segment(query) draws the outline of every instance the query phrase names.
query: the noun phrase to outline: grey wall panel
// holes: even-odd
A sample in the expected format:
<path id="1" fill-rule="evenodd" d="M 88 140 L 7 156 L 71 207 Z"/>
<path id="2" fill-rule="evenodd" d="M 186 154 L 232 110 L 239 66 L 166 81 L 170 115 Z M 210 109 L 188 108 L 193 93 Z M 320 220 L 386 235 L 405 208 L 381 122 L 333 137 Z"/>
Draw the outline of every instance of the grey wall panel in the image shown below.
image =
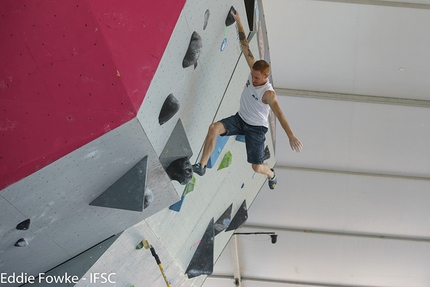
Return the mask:
<path id="1" fill-rule="evenodd" d="M 165 286 L 161 273 L 150 251 L 146 249 L 136 250 L 135 246 L 145 238 L 154 248 L 159 257 L 164 269 L 167 278 L 171 283 L 172 286 L 193 286 L 188 284 L 188 280 L 181 269 L 175 264 L 174 260 L 160 242 L 158 237 L 154 234 L 149 226 L 144 221 L 127 230 L 117 239 L 105 253 L 83 277 L 90 278 L 90 274 L 99 273 L 106 273 L 108 274 L 115 273 L 115 283 L 108 283 L 102 286 Z M 81 280 L 75 287 L 91 286 L 95 286 L 88 280 Z"/>
<path id="2" fill-rule="evenodd" d="M 179 200 L 177 193 L 161 165 L 138 120 L 135 119 L 110 132 L 2 191 L 2 196 L 16 211 L 9 206 L 10 212 L 1 218 L 2 225 L 7 222 L 8 226 L 3 232 L 27 218 L 31 218 L 32 223 L 28 232 L 30 236 L 29 245 L 20 249 L 21 256 L 11 257 L 4 263 L 3 270 L 22 270 L 30 274 L 46 271 L 103 240 L 137 223 Z M 144 156 L 148 156 L 148 177 L 147 186 L 154 194 L 154 200 L 150 206 L 142 212 L 128 211 L 92 206 L 88 204 L 132 167 Z M 40 263 L 40 258 L 44 258 L 43 263 Z M 8 242 L 17 241 L 10 238 Z M 52 252 L 53 256 L 46 256 Z"/>

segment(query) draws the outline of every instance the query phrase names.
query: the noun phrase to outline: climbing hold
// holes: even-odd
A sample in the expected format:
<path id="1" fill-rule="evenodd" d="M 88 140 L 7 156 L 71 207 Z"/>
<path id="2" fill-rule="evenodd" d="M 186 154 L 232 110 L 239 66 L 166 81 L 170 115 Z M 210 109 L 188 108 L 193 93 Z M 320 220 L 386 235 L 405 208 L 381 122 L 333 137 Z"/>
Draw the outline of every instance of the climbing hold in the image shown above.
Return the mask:
<path id="1" fill-rule="evenodd" d="M 16 229 L 19 230 L 28 230 L 28 229 L 30 225 L 30 219 L 27 219 L 23 221 L 16 226 Z"/>
<path id="2" fill-rule="evenodd" d="M 245 136 L 243 135 L 237 135 L 236 138 L 237 141 L 245 143 Z"/>
<path id="3" fill-rule="evenodd" d="M 214 228 L 215 236 L 217 235 L 228 227 L 231 221 L 231 216 L 233 203 L 227 209 L 214 224 Z"/>
<path id="4" fill-rule="evenodd" d="M 182 194 L 181 200 L 173 204 L 169 207 L 170 210 L 178 212 L 180 211 L 185 198 L 185 193 L 183 196 Z"/>
<path id="5" fill-rule="evenodd" d="M 225 49 L 227 42 L 227 38 L 224 38 L 222 43 L 221 46 L 220 51 L 223 51 Z"/>
<path id="6" fill-rule="evenodd" d="M 159 157 L 160 162 L 164 169 L 166 170 L 169 165 L 175 160 L 186 157 L 189 158 L 193 155 L 188 139 L 181 121 L 182 120 L 178 119 L 177 123 L 168 140 L 163 150 Z"/>
<path id="7" fill-rule="evenodd" d="M 144 198 L 144 209 L 146 209 L 152 202 L 154 198 L 154 194 L 153 194 L 152 190 L 151 190 L 148 188 L 146 188 Z"/>
<path id="8" fill-rule="evenodd" d="M 26 239 L 22 238 L 20 238 L 15 244 L 16 247 L 23 247 L 28 245 L 28 241 L 27 243 Z"/>
<path id="9" fill-rule="evenodd" d="M 243 190 L 244 186 L 244 182 L 241 187 Z"/>
<path id="10" fill-rule="evenodd" d="M 214 219 L 212 218 L 198 246 L 193 256 L 185 273 L 187 274 L 189 279 L 201 275 L 211 275 L 213 272 L 214 248 Z"/>
<path id="11" fill-rule="evenodd" d="M 211 155 L 208 161 L 207 166 L 208 168 L 212 168 L 215 164 L 222 150 L 230 137 L 228 136 L 218 136 L 216 141 L 216 145 L 214 151 Z"/>
<path id="12" fill-rule="evenodd" d="M 225 231 L 227 231 L 234 230 L 238 228 L 247 220 L 248 216 L 247 209 L 246 200 L 244 200 L 244 201 L 232 220 L 231 221 L 229 225 Z"/>
<path id="13" fill-rule="evenodd" d="M 173 94 L 169 94 L 165 101 L 164 102 L 162 107 L 158 118 L 159 120 L 159 124 L 162 125 L 171 119 L 178 111 L 180 107 L 180 105 L 179 101 L 175 98 Z"/>
<path id="14" fill-rule="evenodd" d="M 198 33 L 194 31 L 191 37 L 189 44 L 188 49 L 185 55 L 182 63 L 182 67 L 185 68 L 194 65 L 194 70 L 197 66 L 197 62 L 199 58 L 201 50 L 202 50 L 202 41 L 201 37 Z"/>
<path id="15" fill-rule="evenodd" d="M 193 191 L 195 186 L 196 180 L 197 179 L 193 176 L 191 180 L 186 186 L 184 193 L 185 195 Z"/>
<path id="16" fill-rule="evenodd" d="M 136 250 L 140 250 L 144 247 L 143 242 L 142 240 L 141 242 L 138 242 L 140 243 L 136 246 Z"/>
<path id="17" fill-rule="evenodd" d="M 229 150 L 225 155 L 218 169 L 219 170 L 220 170 L 229 166 L 230 166 L 230 165 L 232 161 L 232 154 Z"/>
<path id="18" fill-rule="evenodd" d="M 144 201 L 146 189 L 147 167 L 148 157 L 146 156 L 142 159 L 100 195 L 90 203 L 90 205 L 111 208 L 142 212 L 144 208 Z"/>
<path id="19" fill-rule="evenodd" d="M 166 171 L 170 179 L 178 181 L 181 185 L 185 185 L 191 181 L 192 177 L 192 167 L 188 157 L 184 157 L 186 158 L 181 158 L 174 161 L 167 167 Z"/>
<path id="20" fill-rule="evenodd" d="M 207 26 L 210 14 L 210 12 L 208 8 L 205 12 L 204 19 L 204 23 L 203 30 L 205 30 Z"/>
<path id="21" fill-rule="evenodd" d="M 228 26 L 232 25 L 235 21 L 235 20 L 231 14 L 232 11 L 235 15 L 236 13 L 236 11 L 234 7 L 232 5 L 229 11 L 225 21 L 225 25 Z"/>

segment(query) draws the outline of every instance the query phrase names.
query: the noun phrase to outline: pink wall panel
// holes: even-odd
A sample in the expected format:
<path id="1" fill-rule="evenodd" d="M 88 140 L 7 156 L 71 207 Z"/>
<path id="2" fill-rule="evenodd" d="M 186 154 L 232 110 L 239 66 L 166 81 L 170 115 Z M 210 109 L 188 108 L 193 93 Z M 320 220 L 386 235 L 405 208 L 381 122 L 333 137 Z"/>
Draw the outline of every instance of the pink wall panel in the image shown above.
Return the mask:
<path id="1" fill-rule="evenodd" d="M 139 109 L 140 105 L 154 75 L 186 0 L 159 0 L 155 1 L 129 0 L 125 1 L 111 0 L 94 0 L 89 2 L 103 32 L 115 63 L 119 70 L 128 94 L 135 108 Z"/>
<path id="2" fill-rule="evenodd" d="M 145 1 L 87 1 L 83 0 L 69 1 L 39 1 L 5 0 L 0 3 L 0 189 L 4 188 L 135 117 L 136 113 L 142 102 L 185 1 L 174 1 L 176 9 L 166 12 Z M 166 5 L 165 1 L 158 1 L 156 6 Z M 161 13 L 167 14 L 160 18 Z"/>

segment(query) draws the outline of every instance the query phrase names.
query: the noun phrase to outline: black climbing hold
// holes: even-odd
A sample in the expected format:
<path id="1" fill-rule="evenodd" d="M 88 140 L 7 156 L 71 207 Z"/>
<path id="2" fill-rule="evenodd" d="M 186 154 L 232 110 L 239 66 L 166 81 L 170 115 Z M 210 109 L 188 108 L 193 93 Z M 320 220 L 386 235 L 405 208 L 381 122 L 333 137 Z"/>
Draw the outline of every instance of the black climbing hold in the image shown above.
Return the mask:
<path id="1" fill-rule="evenodd" d="M 231 220 L 230 224 L 226 230 L 224 231 L 227 231 L 234 230 L 238 228 L 247 220 L 248 216 L 247 211 L 246 200 L 244 200 L 244 201 L 232 220 Z"/>
<path id="2" fill-rule="evenodd" d="M 191 181 L 193 173 L 191 164 L 188 158 L 186 156 L 185 158 L 181 158 L 174 161 L 167 167 L 166 171 L 170 179 L 178 181 L 181 185 L 185 185 Z"/>
<path id="3" fill-rule="evenodd" d="M 144 203 L 147 171 L 147 156 L 142 159 L 106 190 L 94 200 L 89 205 L 104 207 L 135 211 L 143 211 L 144 207 Z"/>
<path id="4" fill-rule="evenodd" d="M 28 245 L 28 243 L 24 238 L 20 238 L 15 244 L 14 246 L 19 247 L 23 247 Z"/>
<path id="5" fill-rule="evenodd" d="M 197 62 L 199 58 L 201 50 L 202 50 L 202 41 L 201 37 L 198 33 L 194 31 L 191 37 L 188 48 L 183 60 L 182 65 L 183 68 L 186 68 L 193 65 L 195 69 L 197 66 Z"/>
<path id="6" fill-rule="evenodd" d="M 210 14 L 210 12 L 208 8 L 205 12 L 204 19 L 204 23 L 203 30 L 205 30 L 207 26 Z"/>
<path id="7" fill-rule="evenodd" d="M 269 159 L 271 156 L 270 151 L 268 147 L 269 146 L 266 146 L 264 152 L 264 154 L 263 161 Z"/>
<path id="8" fill-rule="evenodd" d="M 212 218 L 190 262 L 185 274 L 187 274 L 189 279 L 197 276 L 204 275 L 211 275 L 213 272 L 214 248 L 214 219 Z"/>
<path id="9" fill-rule="evenodd" d="M 16 226 L 16 229 L 19 230 L 28 230 L 30 225 L 30 219 L 27 219 L 23 221 Z"/>
<path id="10" fill-rule="evenodd" d="M 180 107 L 180 103 L 179 102 L 173 95 L 174 94 L 169 94 L 169 95 L 164 102 L 162 107 L 158 118 L 159 120 L 159 124 L 162 125 L 171 119 L 178 111 Z"/>
<path id="11" fill-rule="evenodd" d="M 227 209 L 214 224 L 214 230 L 215 236 L 217 235 L 228 227 L 231 221 L 231 216 L 233 203 Z"/>
<path id="12" fill-rule="evenodd" d="M 232 11 L 235 15 L 236 13 L 236 11 L 234 7 L 232 5 L 229 11 L 225 21 L 225 25 L 228 26 L 232 25 L 235 21 L 235 20 L 231 14 Z"/>

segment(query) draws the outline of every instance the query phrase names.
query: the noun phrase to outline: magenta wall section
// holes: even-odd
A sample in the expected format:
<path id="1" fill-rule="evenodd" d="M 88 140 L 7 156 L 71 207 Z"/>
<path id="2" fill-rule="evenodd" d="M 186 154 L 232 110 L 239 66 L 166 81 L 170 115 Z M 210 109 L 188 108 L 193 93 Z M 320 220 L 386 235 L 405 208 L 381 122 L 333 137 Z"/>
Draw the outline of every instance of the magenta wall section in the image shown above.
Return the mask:
<path id="1" fill-rule="evenodd" d="M 185 1 L 123 1 L 113 0 L 39 1 L 7 0 L 0 3 L 0 189 L 3 189 L 89 142 L 134 118 L 141 105 L 184 5 Z"/>

